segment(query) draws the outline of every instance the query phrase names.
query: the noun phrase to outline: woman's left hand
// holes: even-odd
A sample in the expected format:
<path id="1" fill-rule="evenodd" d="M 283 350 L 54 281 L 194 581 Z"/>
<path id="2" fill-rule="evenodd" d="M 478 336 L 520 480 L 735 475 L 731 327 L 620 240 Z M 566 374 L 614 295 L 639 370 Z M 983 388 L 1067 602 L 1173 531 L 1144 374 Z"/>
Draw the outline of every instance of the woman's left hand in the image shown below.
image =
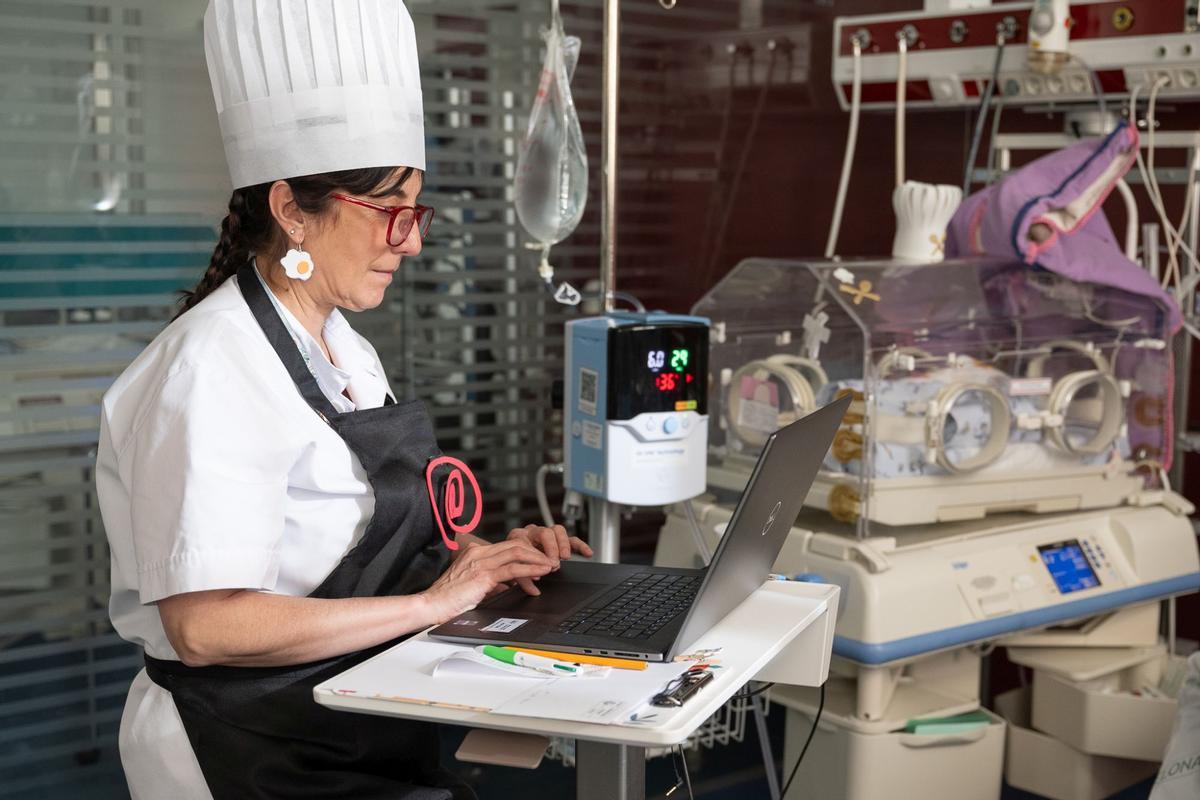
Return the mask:
<path id="1" fill-rule="evenodd" d="M 593 549 L 578 537 L 570 536 L 562 525 L 547 527 L 531 524 L 521 528 L 515 529 L 509 532 L 506 540 L 521 540 L 548 556 L 555 562 L 554 569 L 558 569 L 560 560 L 570 558 L 573 552 L 589 557 L 593 555 Z M 535 595 L 541 594 L 531 579 L 524 578 L 516 580 L 527 593 Z"/>

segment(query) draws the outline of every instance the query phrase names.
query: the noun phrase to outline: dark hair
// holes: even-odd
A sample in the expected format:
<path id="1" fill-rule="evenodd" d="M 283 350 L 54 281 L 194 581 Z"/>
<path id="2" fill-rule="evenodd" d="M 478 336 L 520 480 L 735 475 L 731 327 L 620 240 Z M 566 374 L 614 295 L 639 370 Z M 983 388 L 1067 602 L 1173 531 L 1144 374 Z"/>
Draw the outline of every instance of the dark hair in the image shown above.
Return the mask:
<path id="1" fill-rule="evenodd" d="M 203 299 L 232 275 L 255 253 L 274 254 L 282 252 L 285 239 L 269 208 L 269 194 L 273 181 L 235 189 L 230 198 L 227 215 L 222 222 L 220 236 L 205 274 L 192 290 L 182 290 L 176 319 Z M 338 191 L 375 197 L 395 195 L 416 170 L 411 167 L 380 167 L 345 170 L 286 179 L 301 210 L 310 214 L 319 214 L 327 210 L 331 193 Z"/>

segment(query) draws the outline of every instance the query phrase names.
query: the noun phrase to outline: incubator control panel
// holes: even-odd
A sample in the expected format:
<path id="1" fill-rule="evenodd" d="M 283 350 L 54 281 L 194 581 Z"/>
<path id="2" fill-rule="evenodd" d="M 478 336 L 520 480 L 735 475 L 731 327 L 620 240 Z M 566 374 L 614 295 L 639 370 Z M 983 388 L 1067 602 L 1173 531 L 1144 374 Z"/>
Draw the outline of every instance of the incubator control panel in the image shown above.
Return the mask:
<path id="1" fill-rule="evenodd" d="M 821 529 L 822 516 L 815 510 L 804 510 L 771 571 L 807 580 L 812 578 L 841 586 L 834 653 L 853 662 L 872 665 L 897 664 L 921 655 L 1089 617 L 1123 607 L 1196 591 L 1200 586 L 1200 557 L 1191 520 L 1175 495 L 1176 499 L 1161 505 L 1138 505 L 1052 516 L 1008 515 L 1004 519 L 943 526 L 942 530 L 863 539 Z M 669 513 L 657 550 L 655 564 L 686 567 L 696 564 L 693 532 L 681 509 Z M 700 501 L 694 504 L 701 530 L 716 530 L 733 516 L 730 503 Z"/>
<path id="2" fill-rule="evenodd" d="M 983 619 L 1032 610 L 1084 598 L 1130 585 L 1127 577 L 1132 571 L 1112 532 L 1099 519 L 1088 523 L 1039 530 L 1013 540 L 1009 539 L 1006 547 L 950 556 L 948 565 L 973 616 Z"/>

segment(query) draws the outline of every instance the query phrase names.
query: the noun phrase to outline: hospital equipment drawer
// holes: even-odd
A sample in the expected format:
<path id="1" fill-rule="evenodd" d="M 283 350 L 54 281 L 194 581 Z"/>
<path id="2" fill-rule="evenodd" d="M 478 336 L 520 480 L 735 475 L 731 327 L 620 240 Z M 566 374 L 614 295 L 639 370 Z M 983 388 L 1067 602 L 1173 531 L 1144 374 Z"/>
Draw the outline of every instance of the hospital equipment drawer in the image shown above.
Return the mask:
<path id="1" fill-rule="evenodd" d="M 1033 727 L 1059 739 L 1088 754 L 1158 762 L 1163 757 L 1174 720 L 1177 704 L 1175 700 L 1140 692 L 1141 686 L 1156 686 L 1166 657 L 1159 661 L 1097 680 L 1075 681 L 1041 670 L 1034 670 L 1032 712 Z"/>
<path id="2" fill-rule="evenodd" d="M 959 734 L 933 735 L 912 734 L 901 731 L 881 734 L 868 734 L 850 730 L 824 718 L 820 721 L 803 764 L 785 800 L 804 798 L 840 798 L 844 800 L 876 800 L 880 798 L 954 798 L 958 800 L 998 800 L 1001 789 L 1006 722 L 986 709 L 981 709 L 991 720 L 986 726 Z M 812 717 L 801 711 L 787 709 L 784 766 L 790 772 L 810 729 Z"/>
<path id="3" fill-rule="evenodd" d="M 995 698 L 996 709 L 1008 722 L 1004 775 L 1011 786 L 1055 800 L 1102 800 L 1154 774 L 1159 766 L 1156 762 L 1117 758 L 1087 754 L 1062 741 L 1030 727 L 1030 691 L 1026 687 L 1003 693 Z"/>

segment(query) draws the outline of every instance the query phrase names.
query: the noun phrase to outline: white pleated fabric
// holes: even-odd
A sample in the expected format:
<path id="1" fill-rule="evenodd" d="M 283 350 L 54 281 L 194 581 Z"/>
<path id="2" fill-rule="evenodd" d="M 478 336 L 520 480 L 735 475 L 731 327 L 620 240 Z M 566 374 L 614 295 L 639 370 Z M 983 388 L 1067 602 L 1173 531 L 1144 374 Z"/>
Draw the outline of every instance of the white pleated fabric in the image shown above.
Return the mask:
<path id="1" fill-rule="evenodd" d="M 416 40 L 412 20 L 402 0 L 211 0 L 203 20 L 206 58 L 228 164 L 234 188 L 298 176 L 356 168 L 394 166 L 425 168 L 423 109 Z"/>

